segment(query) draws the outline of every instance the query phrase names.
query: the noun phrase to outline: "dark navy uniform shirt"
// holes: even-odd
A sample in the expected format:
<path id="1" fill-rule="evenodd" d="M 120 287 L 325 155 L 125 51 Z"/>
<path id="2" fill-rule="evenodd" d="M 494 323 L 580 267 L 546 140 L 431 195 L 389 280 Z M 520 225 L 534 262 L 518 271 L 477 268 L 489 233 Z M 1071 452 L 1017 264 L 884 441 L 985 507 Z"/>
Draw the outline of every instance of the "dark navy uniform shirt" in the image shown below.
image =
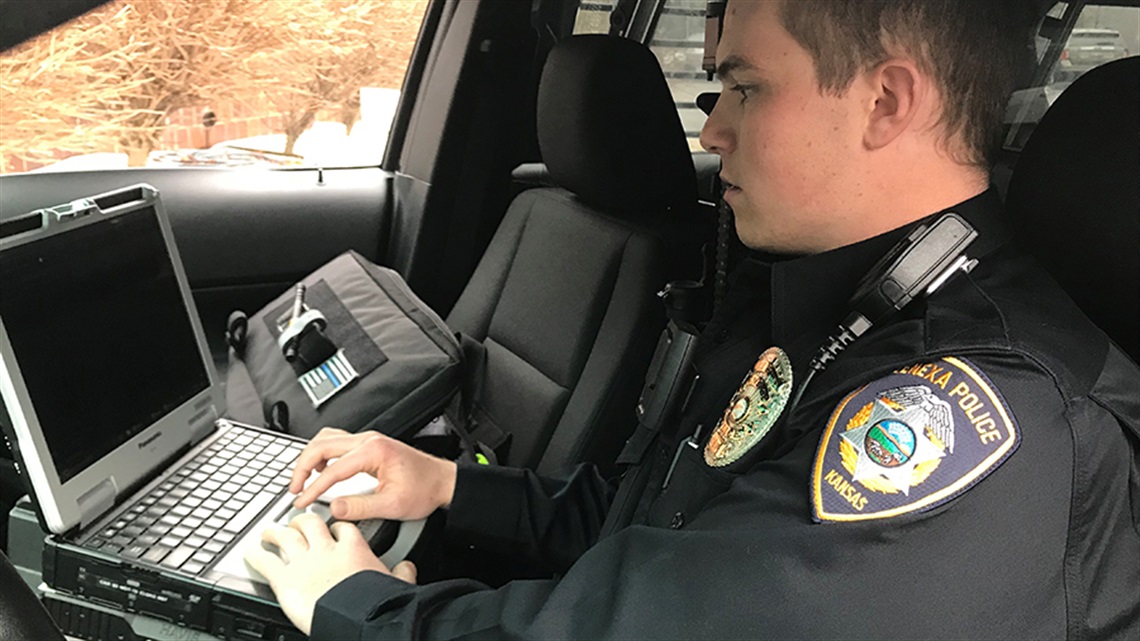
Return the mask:
<path id="1" fill-rule="evenodd" d="M 754 362 L 770 346 L 782 349 L 800 382 L 811 358 L 847 312 L 847 302 L 863 274 L 907 232 L 907 228 L 820 255 L 774 261 L 750 259 L 734 275 L 729 297 L 705 333 L 695 365 L 701 377 L 687 409 L 643 464 L 648 477 L 633 518 L 599 539 L 611 497 L 607 485 L 584 466 L 557 480 L 507 468 L 462 467 L 448 519 L 450 529 L 539 561 L 559 572 L 559 579 L 514 581 L 496 590 L 466 579 L 414 586 L 375 572 L 360 572 L 334 587 L 316 604 L 314 639 L 561 638 L 1140 638 L 1140 370 L 1096 328 L 1002 231 L 1000 202 L 991 190 L 953 208 L 981 233 L 967 254 L 980 259 L 977 267 L 868 332 L 814 378 L 794 413 L 783 407 L 771 431 L 734 466 L 713 469 L 703 458 L 703 448 Z M 679 441 L 699 427 L 702 434 L 683 450 L 667 488 L 661 488 Z"/>

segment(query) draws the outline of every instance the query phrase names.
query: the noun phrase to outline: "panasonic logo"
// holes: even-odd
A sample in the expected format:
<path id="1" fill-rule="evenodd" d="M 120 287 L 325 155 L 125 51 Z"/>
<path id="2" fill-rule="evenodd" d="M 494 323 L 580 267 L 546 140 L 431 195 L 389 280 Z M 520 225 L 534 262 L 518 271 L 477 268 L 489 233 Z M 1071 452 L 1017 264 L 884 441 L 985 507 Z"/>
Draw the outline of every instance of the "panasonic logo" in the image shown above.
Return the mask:
<path id="1" fill-rule="evenodd" d="M 162 432 L 156 432 L 155 434 L 143 441 L 139 442 L 138 447 L 139 449 L 143 449 L 153 443 L 157 440 L 162 437 Z"/>

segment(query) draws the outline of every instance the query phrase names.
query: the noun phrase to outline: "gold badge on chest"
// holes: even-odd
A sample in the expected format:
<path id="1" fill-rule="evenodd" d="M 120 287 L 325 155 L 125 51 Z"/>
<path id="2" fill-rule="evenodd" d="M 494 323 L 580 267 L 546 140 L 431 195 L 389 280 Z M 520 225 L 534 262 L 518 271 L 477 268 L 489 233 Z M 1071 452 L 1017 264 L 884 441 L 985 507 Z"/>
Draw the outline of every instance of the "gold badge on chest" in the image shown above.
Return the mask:
<path id="1" fill-rule="evenodd" d="M 733 397 L 704 449 L 704 458 L 707 464 L 713 467 L 724 467 L 736 461 L 763 439 L 785 408 L 792 389 L 792 367 L 787 354 L 779 347 L 771 347 L 761 355 Z"/>

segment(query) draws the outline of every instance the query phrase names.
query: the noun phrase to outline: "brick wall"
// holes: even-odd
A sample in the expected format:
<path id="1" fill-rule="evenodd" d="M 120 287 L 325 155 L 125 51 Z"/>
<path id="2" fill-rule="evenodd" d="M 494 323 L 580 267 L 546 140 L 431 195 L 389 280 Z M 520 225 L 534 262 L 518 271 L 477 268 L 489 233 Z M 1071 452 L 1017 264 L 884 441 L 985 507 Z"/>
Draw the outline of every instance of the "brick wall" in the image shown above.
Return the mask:
<path id="1" fill-rule="evenodd" d="M 216 124 L 210 129 L 207 145 L 207 130 L 202 124 L 202 115 L 207 107 L 190 107 L 177 110 L 167 117 L 167 123 L 162 135 L 160 149 L 171 150 L 175 149 L 204 148 L 226 141 L 267 134 L 284 133 L 284 119 L 280 114 L 270 113 L 257 107 L 239 103 L 223 103 L 210 106 L 216 116 Z M 17 173 L 40 168 L 52 163 L 11 157 L 4 159 L 4 173 Z M 73 154 L 59 150 L 52 153 L 55 160 L 62 160 Z"/>
<path id="2" fill-rule="evenodd" d="M 162 147 L 166 149 L 203 148 L 225 141 L 267 134 L 282 133 L 284 129 L 284 123 L 281 115 L 268 113 L 251 106 L 239 103 L 226 103 L 210 106 L 216 116 L 216 123 L 207 133 L 207 128 L 202 125 L 202 115 L 207 107 L 192 107 L 180 109 L 172 113 L 167 119 L 167 125 L 163 133 Z"/>

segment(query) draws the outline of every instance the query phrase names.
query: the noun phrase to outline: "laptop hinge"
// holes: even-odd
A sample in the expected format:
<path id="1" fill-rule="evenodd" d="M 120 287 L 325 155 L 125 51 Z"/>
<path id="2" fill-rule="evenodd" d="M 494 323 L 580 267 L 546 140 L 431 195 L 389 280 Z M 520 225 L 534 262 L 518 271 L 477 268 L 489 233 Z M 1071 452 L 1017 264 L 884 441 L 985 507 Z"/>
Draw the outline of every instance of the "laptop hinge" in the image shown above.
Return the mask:
<path id="1" fill-rule="evenodd" d="M 196 444 L 203 440 L 216 429 L 216 420 L 219 415 L 214 404 L 208 399 L 202 399 L 193 407 L 196 411 L 194 415 L 190 417 L 188 421 L 191 431 L 190 444 Z"/>
<path id="2" fill-rule="evenodd" d="M 85 528 L 108 511 L 114 507 L 114 502 L 117 492 L 112 478 L 108 477 L 80 496 L 77 500 L 81 518 L 80 529 Z"/>

